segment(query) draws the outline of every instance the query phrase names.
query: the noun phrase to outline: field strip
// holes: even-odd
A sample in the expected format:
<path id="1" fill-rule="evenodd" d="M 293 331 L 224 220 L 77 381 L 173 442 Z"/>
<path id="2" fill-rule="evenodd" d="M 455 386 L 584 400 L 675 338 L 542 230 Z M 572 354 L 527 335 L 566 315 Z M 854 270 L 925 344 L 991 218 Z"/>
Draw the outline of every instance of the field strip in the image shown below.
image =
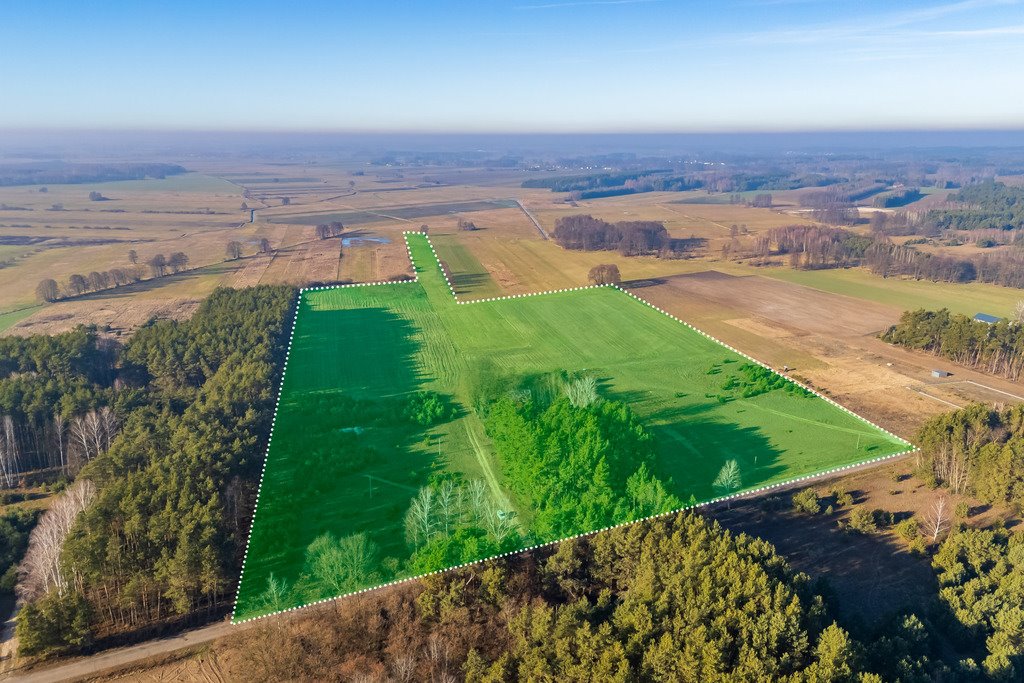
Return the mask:
<path id="1" fill-rule="evenodd" d="M 823 428 L 859 436 L 866 435 L 873 435 L 871 432 L 863 431 L 832 425 L 817 421 L 812 420 L 757 404 L 751 401 L 746 401 L 742 404 L 747 407 L 770 413 L 781 417 L 815 425 Z"/>
<path id="2" fill-rule="evenodd" d="M 671 212 L 697 222 L 706 222 L 726 230 L 732 230 L 729 226 L 716 222 L 706 218 L 692 216 L 670 207 L 663 204 L 656 204 L 656 206 L 666 209 Z"/>
<path id="3" fill-rule="evenodd" d="M 962 380 L 963 383 L 967 383 L 981 388 L 987 390 L 1003 394 L 1019 400 L 1024 401 L 1024 397 L 992 387 L 970 380 Z"/>
<path id="4" fill-rule="evenodd" d="M 466 305 L 509 300 L 611 286 L 629 297 L 685 326 L 694 332 L 798 386 L 859 421 L 892 438 L 896 442 L 890 445 L 902 450 L 849 464 L 817 470 L 774 483 L 752 486 L 728 495 L 712 498 L 656 514 L 574 534 L 463 563 L 390 581 L 262 614 L 238 619 L 238 606 L 243 581 L 239 581 L 231 623 L 239 624 L 316 605 L 394 585 L 404 584 L 426 577 L 541 548 L 551 547 L 565 540 L 587 537 L 640 522 L 667 517 L 686 510 L 694 510 L 741 498 L 756 496 L 902 457 L 917 450 L 912 444 L 790 377 L 780 374 L 765 364 L 717 339 L 629 291 L 613 285 L 580 286 L 525 294 L 506 295 L 468 301 L 460 301 L 429 237 L 417 232 L 405 232 L 405 239 L 415 275 L 412 279 L 400 282 L 374 282 L 302 288 L 296 305 L 269 438 L 262 468 L 256 506 L 242 564 L 242 571 L 244 575 L 261 495 L 263 491 L 268 457 L 280 406 L 283 386 L 295 333 L 295 325 L 304 292 L 321 290 L 419 282 L 419 277 L 413 257 L 411 235 L 420 235 L 433 255 L 438 271 L 443 278 L 455 303 Z M 467 423 L 467 433 L 490 487 L 500 490 L 500 486 L 480 443 Z M 859 430 L 830 425 L 760 406 L 755 407 L 785 417 L 859 436 L 866 433 Z M 688 450 L 697 450 L 691 443 Z"/>
<path id="5" fill-rule="evenodd" d="M 491 466 L 491 460 L 486 452 L 480 444 L 478 436 L 467 419 L 464 423 L 468 438 L 473 448 L 475 455 L 485 479 L 491 489 L 493 495 L 500 500 L 504 510 L 511 510 L 515 509 L 504 490 L 500 485 L 494 472 Z"/>
<path id="6" fill-rule="evenodd" d="M 549 236 L 540 223 L 526 207 L 518 200 L 515 202 L 522 211 L 531 221 L 540 233 L 543 239 L 548 240 Z"/>
<path id="7" fill-rule="evenodd" d="M 926 392 L 926 391 L 908 385 L 905 388 L 926 397 L 957 409 L 964 408 L 962 406 L 952 402 L 935 396 Z"/>

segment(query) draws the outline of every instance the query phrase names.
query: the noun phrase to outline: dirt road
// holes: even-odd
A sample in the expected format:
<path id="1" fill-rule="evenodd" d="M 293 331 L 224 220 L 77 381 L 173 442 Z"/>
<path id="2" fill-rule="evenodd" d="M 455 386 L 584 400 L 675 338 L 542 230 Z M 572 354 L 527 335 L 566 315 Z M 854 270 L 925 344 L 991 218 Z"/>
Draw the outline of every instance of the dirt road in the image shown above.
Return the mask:
<path id="1" fill-rule="evenodd" d="M 544 240 L 548 240 L 549 236 L 537 219 L 534 216 L 518 199 L 516 203 L 525 215 L 529 218 L 540 233 Z"/>
<path id="2" fill-rule="evenodd" d="M 179 649 L 195 646 L 234 634 L 259 622 L 253 621 L 233 626 L 225 621 L 168 637 L 144 642 L 137 645 L 106 651 L 49 668 L 42 668 L 29 672 L 20 674 L 9 672 L 0 676 L 0 680 L 22 683 L 56 683 L 62 681 L 72 681 L 100 674 L 147 658 L 172 652 Z"/>

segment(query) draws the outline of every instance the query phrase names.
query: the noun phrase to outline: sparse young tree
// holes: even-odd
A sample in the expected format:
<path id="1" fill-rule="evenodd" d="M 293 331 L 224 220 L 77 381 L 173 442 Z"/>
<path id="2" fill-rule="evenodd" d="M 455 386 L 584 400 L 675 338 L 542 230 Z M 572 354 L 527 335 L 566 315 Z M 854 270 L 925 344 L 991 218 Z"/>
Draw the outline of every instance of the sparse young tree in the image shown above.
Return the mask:
<path id="1" fill-rule="evenodd" d="M 136 250 L 130 249 L 127 254 L 129 262 L 133 265 L 138 265 L 138 255 Z"/>
<path id="2" fill-rule="evenodd" d="M 229 260 L 235 260 L 240 258 L 242 254 L 242 246 L 240 242 L 233 240 L 227 243 L 226 248 L 226 254 Z"/>
<path id="3" fill-rule="evenodd" d="M 1014 321 L 1018 324 L 1024 324 L 1024 300 L 1022 300 L 1017 302 L 1015 309 L 1014 317 Z"/>
<path id="4" fill-rule="evenodd" d="M 727 496 L 738 490 L 742 486 L 740 468 L 736 459 L 730 459 L 723 465 L 714 481 L 712 483 L 712 487 L 722 496 Z"/>
<path id="5" fill-rule="evenodd" d="M 430 539 L 435 532 L 436 527 L 435 516 L 436 518 L 434 495 L 433 488 L 424 485 L 412 501 L 405 517 L 405 529 L 407 541 L 413 545 L 420 545 Z"/>
<path id="6" fill-rule="evenodd" d="M 938 541 L 939 537 L 949 529 L 950 511 L 948 508 L 948 502 L 946 496 L 939 497 L 929 510 L 923 515 L 922 522 L 923 533 L 930 538 L 933 543 Z"/>
<path id="7" fill-rule="evenodd" d="M 281 200 L 281 204 L 284 206 L 290 205 L 291 201 L 289 197 L 282 197 Z"/>
<path id="8" fill-rule="evenodd" d="M 270 241 L 266 238 L 261 238 L 259 245 L 259 249 L 260 253 L 265 254 L 270 254 L 272 250 Z"/>
<path id="9" fill-rule="evenodd" d="M 43 279 L 37 286 L 36 291 L 37 296 L 41 301 L 48 302 L 56 301 L 59 297 L 59 288 L 57 282 L 51 278 Z"/>

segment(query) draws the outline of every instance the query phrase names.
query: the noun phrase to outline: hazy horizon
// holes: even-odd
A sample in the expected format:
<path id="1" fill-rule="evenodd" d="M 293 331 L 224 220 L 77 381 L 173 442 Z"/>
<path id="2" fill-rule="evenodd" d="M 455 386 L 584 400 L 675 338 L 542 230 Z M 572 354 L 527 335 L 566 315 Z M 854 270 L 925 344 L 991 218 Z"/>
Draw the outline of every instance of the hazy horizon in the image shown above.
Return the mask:
<path id="1" fill-rule="evenodd" d="M 284 7 L 269 1 L 202 3 L 187 1 L 170 6 L 113 1 L 97 5 L 55 0 L 8 6 L 0 37 L 5 47 L 5 99 L 0 128 L 18 131 L 72 128 L 202 131 L 484 133 L 719 133 L 876 130 L 1013 129 L 1024 127 L 1024 84 L 1019 70 L 992 66 L 1024 63 L 1024 14 L 1019 0 L 982 0 L 832 3 L 824 0 L 739 0 L 681 3 L 658 0 L 518 0 L 484 3 L 444 0 L 429 4 L 311 2 Z"/>

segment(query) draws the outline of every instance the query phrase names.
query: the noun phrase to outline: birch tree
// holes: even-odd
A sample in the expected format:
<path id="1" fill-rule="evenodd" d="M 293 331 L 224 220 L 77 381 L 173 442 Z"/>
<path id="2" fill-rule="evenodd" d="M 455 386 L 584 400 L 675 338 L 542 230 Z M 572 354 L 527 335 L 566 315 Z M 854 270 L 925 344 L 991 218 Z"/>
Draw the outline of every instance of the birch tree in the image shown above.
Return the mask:
<path id="1" fill-rule="evenodd" d="M 33 601 L 54 590 L 63 595 L 68 585 L 60 560 L 64 542 L 79 514 L 86 509 L 96 495 L 95 485 L 90 480 L 80 479 L 59 496 L 52 506 L 41 518 L 30 536 L 27 551 L 19 569 L 20 581 L 17 587 L 18 595 L 24 600 Z"/>
<path id="2" fill-rule="evenodd" d="M 930 538 L 933 543 L 938 541 L 939 537 L 949 529 L 949 514 L 947 498 L 944 496 L 936 500 L 928 512 L 923 517 L 922 522 L 924 533 Z"/>
<path id="3" fill-rule="evenodd" d="M 20 452 L 12 417 L 8 415 L 3 417 L 0 421 L 0 485 L 6 488 L 14 488 L 17 476 L 21 473 Z"/>

